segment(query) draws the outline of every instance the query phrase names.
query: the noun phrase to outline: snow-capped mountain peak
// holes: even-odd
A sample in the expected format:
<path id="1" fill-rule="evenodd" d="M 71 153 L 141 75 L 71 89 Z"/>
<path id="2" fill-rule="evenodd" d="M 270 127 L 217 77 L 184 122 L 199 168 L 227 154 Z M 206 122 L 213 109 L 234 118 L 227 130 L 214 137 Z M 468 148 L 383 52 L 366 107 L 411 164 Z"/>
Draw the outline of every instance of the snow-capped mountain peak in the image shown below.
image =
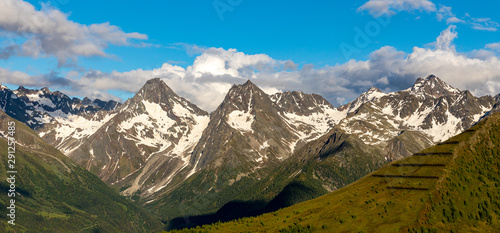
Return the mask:
<path id="1" fill-rule="evenodd" d="M 76 149 L 69 151 L 68 156 L 72 158 L 90 170 L 95 170 L 101 179 L 111 184 L 122 184 L 130 186 L 123 193 L 129 195 L 138 191 L 146 195 L 151 195 L 163 189 L 171 182 L 173 178 L 189 165 L 192 150 L 199 140 L 204 130 L 208 126 L 209 114 L 175 93 L 158 77 L 147 82 L 134 97 L 126 101 L 121 107 L 116 110 L 115 115 L 101 126 L 96 132 Z M 189 171 L 185 172 L 181 175 L 185 178 Z M 127 166 L 121 170 L 120 166 Z"/>
<path id="2" fill-rule="evenodd" d="M 437 77 L 433 75 L 430 75 L 425 78 L 418 78 L 413 86 L 406 91 L 416 94 L 426 94 L 431 95 L 437 97 L 448 95 L 459 94 L 460 90 L 451 86 L 442 80 Z"/>
<path id="3" fill-rule="evenodd" d="M 152 102 L 158 103 L 167 101 L 169 96 L 175 96 L 177 95 L 166 85 L 166 83 L 159 78 L 153 78 L 155 79 L 148 80 L 145 84 L 139 91 L 134 98 L 139 98 L 143 100 L 148 100 Z"/>
<path id="4" fill-rule="evenodd" d="M 418 78 L 413 86 L 405 90 L 386 94 L 374 88 L 370 89 L 359 97 L 350 105 L 349 116 L 341 122 L 341 126 L 346 132 L 357 135 L 366 143 L 374 145 L 381 145 L 397 135 L 403 130 L 410 130 L 422 132 L 430 138 L 435 143 L 445 140 L 468 128 L 490 109 L 494 101 L 491 96 L 476 98 L 468 91 L 462 91 L 451 86 L 434 75 L 430 75 L 425 78 Z"/>
<path id="5" fill-rule="evenodd" d="M 376 101 L 381 98 L 388 95 L 379 89 L 375 87 L 371 87 L 369 90 L 363 93 L 351 103 L 349 108 L 348 113 L 351 113 L 357 110 L 364 103 Z"/>
<path id="6" fill-rule="evenodd" d="M 259 88 L 249 80 L 241 85 L 233 85 L 228 92 L 223 102 L 224 111 L 242 111 L 248 113 L 253 109 L 256 103 L 258 99 L 262 100 L 262 98 L 267 95 Z"/>

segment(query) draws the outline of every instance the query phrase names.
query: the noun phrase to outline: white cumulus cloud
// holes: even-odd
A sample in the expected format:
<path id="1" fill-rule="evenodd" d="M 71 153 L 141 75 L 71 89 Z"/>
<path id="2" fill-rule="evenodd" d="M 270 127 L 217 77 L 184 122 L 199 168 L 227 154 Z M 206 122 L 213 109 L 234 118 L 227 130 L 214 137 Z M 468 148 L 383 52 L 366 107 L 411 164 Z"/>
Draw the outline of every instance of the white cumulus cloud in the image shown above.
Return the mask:
<path id="1" fill-rule="evenodd" d="M 129 33 L 124 32 L 119 27 L 106 23 L 86 25 L 75 22 L 68 19 L 69 15 L 50 7 L 49 5 L 42 4 L 42 10 L 36 10 L 34 6 L 27 2 L 20 0 L 2 0 L 0 3 L 0 31 L 10 34 L 13 37 L 24 40 L 21 44 L 14 43 L 4 48 L 0 49 L 0 58 L 5 59 L 15 55 L 32 57 L 51 56 L 57 57 L 59 61 L 59 65 L 65 65 L 68 63 L 75 63 L 79 56 L 89 57 L 94 56 L 108 56 L 104 50 L 110 45 L 129 46 L 145 46 L 145 44 L 134 44 L 133 40 L 143 40 L 148 39 L 147 35 L 135 32 Z"/>
<path id="2" fill-rule="evenodd" d="M 410 12 L 418 10 L 420 11 L 433 12 L 437 10 L 435 4 L 430 1 L 426 0 L 370 0 L 357 9 L 359 11 L 368 11 L 372 16 L 377 17 L 384 15 L 392 15 L 398 12 L 405 11 L 410 11 Z"/>
<path id="3" fill-rule="evenodd" d="M 450 26 L 442 31 L 430 48 L 414 47 L 412 53 L 407 53 L 390 46 L 385 46 L 371 53 L 368 60 L 353 60 L 333 66 L 316 67 L 310 63 L 299 67 L 294 62 L 276 60 L 264 54 L 249 55 L 234 49 L 208 48 L 196 57 L 192 65 L 185 67 L 165 63 L 159 68 L 148 70 L 138 69 L 125 72 L 112 72 L 90 71 L 82 75 L 71 73 L 61 78 L 57 73 L 43 76 L 30 76 L 23 73 L 0 69 L 0 76 L 6 77 L 6 83 L 30 86 L 46 85 L 55 89 L 61 89 L 69 94 L 103 99 L 116 98 L 110 95 L 109 91 L 118 90 L 131 93 L 137 92 L 147 80 L 157 77 L 162 78 L 175 92 L 208 111 L 213 111 L 222 101 L 233 84 L 241 84 L 250 79 L 268 94 L 288 90 L 298 90 L 322 95 L 333 104 L 338 106 L 352 100 L 373 86 L 387 92 L 409 88 L 418 77 L 424 77 L 430 74 L 436 75 L 453 86 L 465 90 L 469 90 L 476 96 L 500 94 L 500 61 L 491 50 L 480 50 L 462 53 L 456 51 L 452 41 L 458 36 L 454 26 Z M 499 49 L 500 45 L 493 43 L 485 46 L 490 49 Z"/>

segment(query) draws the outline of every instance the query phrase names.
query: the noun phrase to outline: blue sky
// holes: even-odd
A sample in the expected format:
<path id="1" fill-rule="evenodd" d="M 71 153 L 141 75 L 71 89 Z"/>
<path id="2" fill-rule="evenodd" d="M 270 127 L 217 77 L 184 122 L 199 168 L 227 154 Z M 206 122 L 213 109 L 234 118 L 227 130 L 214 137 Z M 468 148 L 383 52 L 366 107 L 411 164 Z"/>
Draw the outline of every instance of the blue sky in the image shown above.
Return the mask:
<path id="1" fill-rule="evenodd" d="M 42 1 L 0 0 L 0 82 L 11 87 L 22 85 L 39 88 L 47 85 L 53 90 L 61 90 L 73 96 L 109 99 L 125 99 L 133 95 L 148 78 L 160 77 L 179 94 L 208 110 L 213 110 L 232 84 L 251 79 L 267 92 L 297 90 L 322 94 L 334 105 L 345 103 L 375 85 L 384 91 L 394 91 L 409 87 L 417 77 L 433 73 L 459 89 L 468 89 L 477 95 L 494 95 L 500 93 L 500 71 L 498 57 L 500 50 L 500 17 L 497 13 L 500 3 L 490 0 L 468 1 L 407 0 L 321 1 L 267 1 L 251 0 L 179 1 L 151 0 L 140 3 L 133 1 L 57 0 Z M 220 66 L 221 62 L 232 65 Z"/>

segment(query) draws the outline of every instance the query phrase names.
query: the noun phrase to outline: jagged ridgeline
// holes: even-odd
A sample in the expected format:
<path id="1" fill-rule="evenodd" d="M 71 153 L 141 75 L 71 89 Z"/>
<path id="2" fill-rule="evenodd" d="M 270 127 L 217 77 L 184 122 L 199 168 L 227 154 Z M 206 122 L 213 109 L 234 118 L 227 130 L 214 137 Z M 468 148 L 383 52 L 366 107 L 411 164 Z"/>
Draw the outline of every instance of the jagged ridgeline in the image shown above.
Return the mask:
<path id="1" fill-rule="evenodd" d="M 404 158 L 466 130 L 478 121 L 491 115 L 499 109 L 499 96 L 474 97 L 470 92 L 455 89 L 434 75 L 416 80 L 415 84 L 407 89 L 396 92 L 385 93 L 376 88 L 371 88 L 350 103 L 335 108 L 323 97 L 298 91 L 288 91 L 269 95 L 250 81 L 230 88 L 222 103 L 210 114 L 178 95 L 159 78 L 149 80 L 134 97 L 121 104 L 111 101 L 70 98 L 59 92 L 52 92 L 47 89 L 31 90 L 20 87 L 16 91 L 0 85 L 0 107 L 10 116 L 20 120 L 35 130 L 42 139 L 57 148 L 65 155 L 103 180 L 129 199 L 146 207 L 149 212 L 162 219 L 169 229 L 227 221 L 246 216 L 255 216 L 315 198 L 343 187 L 388 163 Z"/>
<path id="2" fill-rule="evenodd" d="M 43 141 L 36 133 L 24 124 L 9 117 L 4 112 L 0 110 L 0 226 L 1 232 L 146 232 L 157 231 L 161 229 L 161 223 L 145 211 L 120 195 L 96 176 L 73 162 L 52 146 Z M 15 198 L 16 212 L 15 226 L 7 225 L 7 208 L 10 204 L 10 197 L 8 197 L 9 184 L 6 180 L 8 161 L 7 163 L 8 144 L 6 137 L 8 122 L 15 121 L 15 138 L 17 142 L 15 156 L 16 184 L 16 194 Z"/>
<path id="3" fill-rule="evenodd" d="M 226 223 L 218 223 L 197 228 L 195 232 L 498 232 L 500 226 L 500 114 L 496 113 L 462 133 L 448 140 L 403 159 L 391 163 L 344 188 L 312 200 L 257 217 L 239 219 Z M 173 232 L 194 232 L 190 228 Z"/>

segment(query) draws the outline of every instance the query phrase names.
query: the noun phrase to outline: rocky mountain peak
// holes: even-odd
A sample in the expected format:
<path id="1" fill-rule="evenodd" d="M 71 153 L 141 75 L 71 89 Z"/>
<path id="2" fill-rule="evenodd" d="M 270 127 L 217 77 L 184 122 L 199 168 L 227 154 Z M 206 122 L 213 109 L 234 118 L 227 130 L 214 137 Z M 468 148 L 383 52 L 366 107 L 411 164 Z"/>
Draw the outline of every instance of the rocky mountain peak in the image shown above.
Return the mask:
<path id="1" fill-rule="evenodd" d="M 229 107 L 229 110 L 242 110 L 246 112 L 251 111 L 255 104 L 257 99 L 268 99 L 268 96 L 258 87 L 249 80 L 243 84 L 239 85 L 233 85 L 227 94 L 223 102 L 222 107 Z"/>
<path id="2" fill-rule="evenodd" d="M 87 97 L 86 97 L 80 102 L 84 105 L 88 105 L 92 104 L 92 100 Z"/>
<path id="3" fill-rule="evenodd" d="M 193 114 L 200 115 L 208 115 L 208 113 L 185 99 L 179 96 L 163 81 L 159 78 L 153 78 L 155 79 L 148 80 L 145 84 L 133 98 L 128 100 L 122 105 L 121 109 L 129 111 L 133 109 L 142 109 L 139 111 L 143 112 L 146 106 L 144 104 L 148 105 L 148 103 L 159 105 L 167 114 L 170 118 L 175 119 L 179 113 L 175 113 L 174 108 L 178 110 L 183 109 Z"/>
<path id="4" fill-rule="evenodd" d="M 34 92 L 34 90 L 32 90 L 28 89 L 21 85 L 22 86 L 17 87 L 19 88 L 14 91 L 17 95 L 23 95 L 30 94 Z"/>
<path id="5" fill-rule="evenodd" d="M 381 98 L 387 95 L 387 94 L 383 92 L 379 89 L 375 87 L 371 87 L 369 90 L 363 93 L 357 98 L 354 100 L 350 106 L 349 111 L 350 112 L 354 111 L 364 103 L 371 102 Z"/>
<path id="6" fill-rule="evenodd" d="M 436 76 L 434 75 L 430 75 L 425 78 L 420 77 L 416 81 L 414 85 L 410 88 L 410 92 L 415 93 L 422 93 L 431 95 L 437 97 L 456 94 L 460 93 L 460 90 L 451 86 Z"/>
<path id="7" fill-rule="evenodd" d="M 385 95 L 386 94 L 379 89 L 375 87 L 371 87 L 370 89 L 362 94 L 357 98 L 361 100 L 361 99 L 369 101 L 371 101 L 375 98 L 379 98 Z"/>
<path id="8" fill-rule="evenodd" d="M 271 100 L 280 107 L 283 111 L 296 114 L 303 115 L 308 115 L 319 112 L 324 112 L 325 108 L 334 109 L 334 107 L 325 99 L 321 96 L 316 94 L 306 94 L 300 91 L 284 91 L 286 92 L 276 93 L 270 96 Z"/>
<path id="9" fill-rule="evenodd" d="M 379 88 L 375 87 L 372 87 L 365 93 L 369 94 L 379 92 L 379 93 L 383 93 Z"/>
<path id="10" fill-rule="evenodd" d="M 95 99 L 92 103 L 107 111 L 109 111 L 113 110 L 119 106 L 120 104 L 119 102 L 112 100 L 107 101 L 103 101 L 99 99 Z"/>
<path id="11" fill-rule="evenodd" d="M 53 93 L 47 88 L 49 87 L 44 87 L 40 90 L 45 94 L 48 94 Z"/>
<path id="12" fill-rule="evenodd" d="M 172 97 L 176 97 L 179 98 L 166 83 L 159 78 L 153 78 L 155 79 L 148 80 L 145 84 L 136 95 L 136 96 L 133 97 L 138 100 L 147 100 L 154 103 L 158 103 L 165 102 Z"/>
<path id="13" fill-rule="evenodd" d="M 253 81 L 252 83 L 249 79 L 242 85 L 245 86 L 256 86 L 254 83 L 253 85 Z"/>
<path id="14" fill-rule="evenodd" d="M 244 84 L 238 85 L 233 85 L 229 91 L 228 94 L 241 94 L 243 95 L 249 92 L 250 91 L 263 91 L 248 79 Z"/>

